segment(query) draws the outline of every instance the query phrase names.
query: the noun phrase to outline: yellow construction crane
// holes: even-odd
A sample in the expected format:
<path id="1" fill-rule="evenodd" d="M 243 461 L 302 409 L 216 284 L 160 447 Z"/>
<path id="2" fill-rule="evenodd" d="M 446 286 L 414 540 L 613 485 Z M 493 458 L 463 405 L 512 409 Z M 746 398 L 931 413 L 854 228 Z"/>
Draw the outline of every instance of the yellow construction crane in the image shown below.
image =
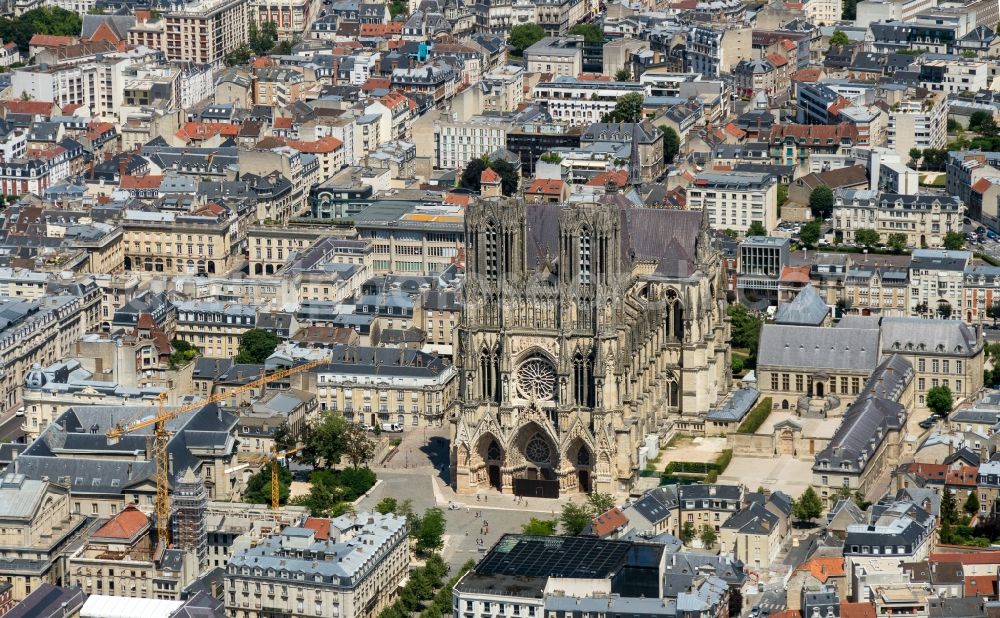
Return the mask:
<path id="1" fill-rule="evenodd" d="M 156 415 L 151 418 L 129 422 L 124 426 L 118 424 L 105 435 L 113 445 L 125 434 L 134 432 L 144 428 L 153 427 L 152 435 L 153 455 L 157 493 L 154 507 L 156 514 L 158 539 L 162 541 L 165 549 L 169 544 L 169 518 L 170 514 L 168 458 L 167 449 L 170 433 L 166 428 L 166 422 L 188 412 L 200 409 L 206 405 L 223 401 L 230 397 L 244 393 L 329 362 L 326 358 L 310 361 L 294 367 L 273 372 L 246 384 L 226 392 L 212 395 L 204 399 L 167 410 L 164 409 L 165 393 L 161 393 Z"/>
<path id="2" fill-rule="evenodd" d="M 300 446 L 279 453 L 275 447 L 272 451 L 271 460 L 271 506 L 276 514 L 279 508 L 280 496 L 279 487 L 280 489 L 279 476 L 279 460 L 283 458 L 298 452 L 304 448 Z"/>

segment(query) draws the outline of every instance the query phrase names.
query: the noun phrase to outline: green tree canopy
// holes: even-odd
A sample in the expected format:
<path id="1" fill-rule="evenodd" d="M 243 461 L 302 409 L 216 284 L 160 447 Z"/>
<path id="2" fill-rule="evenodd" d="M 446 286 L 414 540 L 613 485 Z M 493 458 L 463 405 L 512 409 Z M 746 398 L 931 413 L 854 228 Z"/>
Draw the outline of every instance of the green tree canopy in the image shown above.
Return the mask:
<path id="1" fill-rule="evenodd" d="M 855 241 L 857 245 L 868 248 L 872 248 L 878 245 L 881 239 L 879 234 L 876 230 L 868 228 L 863 228 L 855 230 Z"/>
<path id="2" fill-rule="evenodd" d="M 253 19 L 250 24 L 249 41 L 250 48 L 256 56 L 263 56 L 268 54 L 275 46 L 277 42 L 278 36 L 276 23 L 272 21 L 265 22 L 258 30 L 256 23 Z"/>
<path id="3" fill-rule="evenodd" d="M 964 238 L 961 232 L 954 231 L 948 231 L 943 240 L 944 248 L 950 250 L 959 250 L 963 248 L 964 244 Z"/>
<path id="4" fill-rule="evenodd" d="M 615 72 L 614 79 L 615 81 L 624 82 L 631 81 L 632 77 L 631 72 L 626 68 L 622 68 Z"/>
<path id="5" fill-rule="evenodd" d="M 395 497 L 389 496 L 385 497 L 376 505 L 375 510 L 381 514 L 395 513 L 398 507 L 398 502 Z"/>
<path id="6" fill-rule="evenodd" d="M 819 186 L 812 190 L 809 199 L 809 206 L 812 211 L 814 216 L 821 218 L 826 218 L 831 216 L 834 203 L 834 197 L 832 189 L 828 186 L 824 184 Z"/>
<path id="7" fill-rule="evenodd" d="M 758 346 L 762 321 L 749 312 L 746 307 L 738 303 L 729 304 L 727 311 L 731 322 L 731 345 L 736 348 L 748 349 L 752 355 Z"/>
<path id="8" fill-rule="evenodd" d="M 888 235 L 887 242 L 888 246 L 893 249 L 894 252 L 899 253 L 903 252 L 907 245 L 907 236 L 903 233 L 892 233 Z"/>
<path id="9" fill-rule="evenodd" d="M 563 529 L 564 534 L 572 536 L 579 535 L 590 523 L 592 518 L 589 509 L 572 502 L 564 504 L 559 518 Z"/>
<path id="10" fill-rule="evenodd" d="M 968 496 L 962 508 L 969 517 L 975 516 L 980 511 L 980 503 L 975 490 L 969 492 Z"/>
<path id="11" fill-rule="evenodd" d="M 538 24 L 532 23 L 514 26 L 510 31 L 509 38 L 509 42 L 517 55 L 523 55 L 524 50 L 545 37 L 545 30 Z"/>
<path id="12" fill-rule="evenodd" d="M 302 450 L 297 454 L 297 458 L 315 468 L 329 467 L 339 463 L 347 447 L 345 443 L 348 434 L 349 424 L 340 414 L 325 410 L 315 422 L 307 424 L 300 439 L 303 445 Z"/>
<path id="13" fill-rule="evenodd" d="M 780 214 L 780 208 L 787 202 L 788 198 L 788 185 L 784 183 L 779 183 L 776 190 L 777 198 L 777 204 Z"/>
<path id="14" fill-rule="evenodd" d="M 717 540 L 717 534 L 712 525 L 708 524 L 704 524 L 700 532 L 699 537 L 705 548 L 710 548 L 714 546 Z"/>
<path id="15" fill-rule="evenodd" d="M 374 457 L 376 446 L 375 440 L 371 436 L 359 423 L 348 423 L 343 438 L 344 450 L 344 454 L 353 467 L 357 468 L 363 464 L 367 464 Z"/>
<path id="16" fill-rule="evenodd" d="M 630 92 L 619 98 L 613 111 L 605 116 L 604 122 L 638 122 L 642 120 L 642 110 L 644 99 L 642 93 L 636 92 Z"/>
<path id="17" fill-rule="evenodd" d="M 817 518 L 821 515 L 823 508 L 822 501 L 810 485 L 793 504 L 793 514 L 797 519 L 805 521 L 810 521 Z"/>
<path id="18" fill-rule="evenodd" d="M 266 464 L 248 479 L 243 495 L 244 502 L 259 504 L 271 504 L 271 464 Z M 279 487 L 279 504 L 285 504 L 289 498 L 292 475 L 286 466 L 279 465 L 278 471 Z"/>
<path id="19" fill-rule="evenodd" d="M 680 144 L 680 138 L 674 129 L 667 125 L 659 125 L 658 128 L 663 135 L 664 163 L 669 164 L 674 163 L 676 157 L 679 152 Z"/>
<path id="20" fill-rule="evenodd" d="M 255 328 L 247 331 L 241 335 L 238 353 L 234 360 L 238 363 L 263 364 L 269 356 L 273 353 L 280 341 L 277 335 L 269 331 Z"/>
<path id="21" fill-rule="evenodd" d="M 420 525 L 415 535 L 416 539 L 416 550 L 419 555 L 428 555 L 439 550 L 443 547 L 443 538 L 446 528 L 446 524 L 443 510 L 433 507 L 426 510 L 420 521 Z"/>
<path id="22" fill-rule="evenodd" d="M 830 46 L 842 46 L 850 44 L 850 40 L 848 36 L 842 31 L 838 29 L 834 31 L 829 40 Z"/>
<path id="23" fill-rule="evenodd" d="M 946 416 L 951 412 L 953 405 L 953 397 L 949 387 L 939 385 L 931 388 L 927 393 L 926 398 L 927 407 L 933 412 L 941 416 Z"/>
<path id="24" fill-rule="evenodd" d="M 501 159 L 489 162 L 488 166 L 501 177 L 501 191 L 504 196 L 511 196 L 516 192 L 519 184 L 519 174 L 508 161 Z"/>
<path id="25" fill-rule="evenodd" d="M 552 536 L 556 534 L 557 521 L 553 520 L 544 520 L 532 518 L 522 526 L 522 533 L 527 535 L 542 536 Z"/>
<path id="26" fill-rule="evenodd" d="M 602 27 L 595 23 L 577 23 L 566 32 L 572 35 L 580 35 L 584 37 L 585 44 L 590 45 L 599 45 L 604 43 L 605 39 Z"/>
<path id="27" fill-rule="evenodd" d="M 746 237 L 757 236 L 767 236 L 768 232 L 760 221 L 753 221 L 749 227 L 745 235 Z"/>
<path id="28" fill-rule="evenodd" d="M 683 544 L 688 544 L 695 539 L 696 531 L 693 521 L 685 521 L 681 528 L 679 538 Z"/>
<path id="29" fill-rule="evenodd" d="M 77 13 L 56 7 L 44 6 L 27 11 L 18 17 L 11 17 L 0 18 L 0 37 L 6 42 L 15 42 L 22 52 L 28 53 L 30 40 L 34 34 L 44 34 L 66 36 L 79 36 L 81 31 L 82 19 Z"/>
<path id="30" fill-rule="evenodd" d="M 950 488 L 944 488 L 942 494 L 940 508 L 940 516 L 942 523 L 953 524 L 958 523 L 958 508 L 957 501 L 953 492 Z"/>
<path id="31" fill-rule="evenodd" d="M 997 130 L 997 126 L 992 114 L 989 112 L 980 110 L 972 113 L 969 120 L 969 129 L 978 133 L 996 134 Z"/>
<path id="32" fill-rule="evenodd" d="M 587 501 L 590 508 L 590 514 L 595 517 L 604 513 L 611 509 L 615 506 L 615 502 L 614 498 L 611 494 L 595 491 L 587 496 Z"/>
<path id="33" fill-rule="evenodd" d="M 486 158 L 475 158 L 468 163 L 463 171 L 459 183 L 461 187 L 472 191 L 479 192 L 481 185 L 481 174 L 488 167 Z"/>
<path id="34" fill-rule="evenodd" d="M 519 184 L 519 174 L 511 164 L 505 160 L 499 159 L 492 161 L 485 157 L 470 160 L 463 172 L 459 182 L 461 187 L 477 192 L 481 191 L 481 173 L 487 169 L 491 169 L 501 177 L 501 191 L 504 196 L 511 196 L 516 192 Z"/>
<path id="35" fill-rule="evenodd" d="M 820 238 L 821 234 L 821 224 L 819 220 L 813 220 L 802 227 L 800 231 L 799 238 L 802 243 L 808 247 L 815 247 Z"/>

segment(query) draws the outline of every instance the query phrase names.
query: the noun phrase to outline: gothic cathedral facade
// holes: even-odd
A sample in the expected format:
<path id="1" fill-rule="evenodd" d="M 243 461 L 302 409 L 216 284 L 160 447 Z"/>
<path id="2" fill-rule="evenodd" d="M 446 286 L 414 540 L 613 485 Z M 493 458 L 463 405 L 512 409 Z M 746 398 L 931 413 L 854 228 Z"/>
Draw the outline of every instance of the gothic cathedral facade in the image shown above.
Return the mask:
<path id="1" fill-rule="evenodd" d="M 490 489 L 529 495 L 628 490 L 640 474 L 639 450 L 649 435 L 663 433 L 676 423 L 697 424 L 730 388 L 731 380 L 724 283 L 719 256 L 711 245 L 701 212 L 632 207 L 618 194 L 608 194 L 595 203 L 530 204 L 508 199 L 479 200 L 469 206 L 465 217 L 467 278 L 456 360 L 460 382 L 459 401 L 451 415 L 451 478 L 457 493 L 470 493 Z"/>

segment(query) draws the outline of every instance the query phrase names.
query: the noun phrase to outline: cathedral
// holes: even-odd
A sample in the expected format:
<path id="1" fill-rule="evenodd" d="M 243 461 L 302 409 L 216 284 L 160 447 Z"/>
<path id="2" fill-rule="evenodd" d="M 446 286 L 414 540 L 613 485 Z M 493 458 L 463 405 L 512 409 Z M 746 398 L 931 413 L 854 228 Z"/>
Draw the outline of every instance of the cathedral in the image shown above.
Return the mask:
<path id="1" fill-rule="evenodd" d="M 648 436 L 673 426 L 702 426 L 704 414 L 729 390 L 731 379 L 724 283 L 719 256 L 709 241 L 707 225 L 701 212 L 633 207 L 619 194 L 609 194 L 592 203 L 528 204 L 512 199 L 483 199 L 470 204 L 465 215 L 467 277 L 456 362 L 460 379 L 459 402 L 452 411 L 451 479 L 458 494 L 489 490 L 550 498 L 567 493 L 628 490 L 640 473 L 639 450 Z"/>

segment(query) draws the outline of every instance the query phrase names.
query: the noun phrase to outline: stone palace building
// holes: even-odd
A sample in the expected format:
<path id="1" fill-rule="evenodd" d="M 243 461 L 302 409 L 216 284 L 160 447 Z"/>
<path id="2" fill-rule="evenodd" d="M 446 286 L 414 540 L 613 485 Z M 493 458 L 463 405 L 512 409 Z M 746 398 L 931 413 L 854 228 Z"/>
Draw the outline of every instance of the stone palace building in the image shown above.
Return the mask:
<path id="1" fill-rule="evenodd" d="M 459 494 L 489 489 L 535 496 L 554 496 L 560 493 L 629 489 L 640 473 L 639 450 L 647 436 L 676 423 L 700 426 L 707 411 L 728 391 L 731 382 L 725 295 L 719 256 L 711 245 L 701 212 L 636 208 L 619 194 L 608 194 L 595 203 L 531 204 L 505 199 L 481 200 L 469 205 L 465 219 L 467 251 L 466 303 L 460 326 L 456 364 L 460 378 L 459 402 L 452 411 L 451 477 Z"/>

